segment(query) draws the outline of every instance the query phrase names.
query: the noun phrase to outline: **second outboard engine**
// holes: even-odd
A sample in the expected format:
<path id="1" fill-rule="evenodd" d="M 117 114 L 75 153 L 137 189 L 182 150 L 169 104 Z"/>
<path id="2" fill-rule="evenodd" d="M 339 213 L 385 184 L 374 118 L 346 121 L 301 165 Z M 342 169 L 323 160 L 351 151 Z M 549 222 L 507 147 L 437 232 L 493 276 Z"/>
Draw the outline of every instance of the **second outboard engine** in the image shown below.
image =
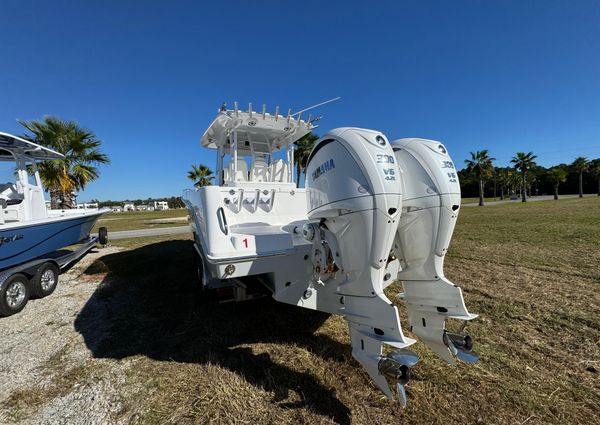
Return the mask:
<path id="1" fill-rule="evenodd" d="M 471 351 L 472 342 L 469 336 L 445 331 L 445 318 L 470 320 L 478 316 L 469 313 L 465 305 L 461 289 L 445 278 L 443 270 L 444 259 L 451 239 L 460 207 L 461 195 L 456 169 L 444 145 L 434 140 L 411 138 L 395 140 L 392 144 L 398 166 L 402 173 L 403 193 L 403 208 L 394 246 L 394 253 L 400 261 L 398 280 L 402 281 L 411 331 L 430 347 L 437 354 L 449 363 L 454 364 L 455 357 L 468 363 L 475 363 L 479 357 Z"/>
<path id="2" fill-rule="evenodd" d="M 451 236 L 457 211 L 453 211 L 452 205 L 460 205 L 460 191 L 452 187 L 453 195 L 438 181 L 450 157 L 436 157 L 440 150 L 437 142 L 415 142 L 404 140 L 391 143 L 381 132 L 354 128 L 340 128 L 331 131 L 317 142 L 308 160 L 306 183 L 308 198 L 308 217 L 313 222 L 303 227 L 304 238 L 312 242 L 313 288 L 328 305 L 335 299 L 340 299 L 337 311 L 331 308 L 326 309 L 344 315 L 349 324 L 353 355 L 363 366 L 382 391 L 392 400 L 393 394 L 390 384 L 396 388 L 400 402 L 406 404 L 405 385 L 410 375 L 410 368 L 418 362 L 417 355 L 406 348 L 416 341 L 403 335 L 397 309 L 384 294 L 383 289 L 399 278 L 403 283 L 412 331 L 446 360 L 452 361 L 452 354 L 465 359 L 471 350 L 471 338 L 445 331 L 445 317 L 468 319 L 475 317 L 466 311 L 460 290 L 445 279 L 442 272 L 443 258 Z M 415 194 L 421 194 L 426 200 L 420 202 Z M 384 354 L 384 344 L 390 347 Z"/>

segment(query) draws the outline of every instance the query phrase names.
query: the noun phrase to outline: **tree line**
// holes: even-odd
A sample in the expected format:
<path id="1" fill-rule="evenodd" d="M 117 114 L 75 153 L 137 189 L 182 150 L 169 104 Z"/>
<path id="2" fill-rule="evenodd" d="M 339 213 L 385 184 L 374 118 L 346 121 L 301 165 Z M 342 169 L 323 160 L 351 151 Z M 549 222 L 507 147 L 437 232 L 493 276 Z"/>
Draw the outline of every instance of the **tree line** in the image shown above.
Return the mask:
<path id="1" fill-rule="evenodd" d="M 536 163 L 537 156 L 532 152 L 517 152 L 511 160 L 512 167 L 494 167 L 495 158 L 491 157 L 488 150 L 470 152 L 471 158 L 465 160 L 466 167 L 458 172 L 463 197 L 479 197 L 479 205 L 484 206 L 486 197 L 505 199 L 508 196 L 513 197 L 518 196 L 526 203 L 528 196 L 554 194 L 554 199 L 558 199 L 560 190 L 564 193 L 578 193 L 581 198 L 584 192 L 591 193 L 596 191 L 600 197 L 600 159 L 589 160 L 585 157 L 578 157 L 570 164 L 563 163 L 547 168 L 541 166 Z"/>
<path id="2" fill-rule="evenodd" d="M 166 201 L 170 209 L 174 209 L 186 207 L 181 197 L 171 196 L 173 197 L 161 198 L 133 199 L 117 200 L 115 201 L 111 200 L 101 201 L 97 199 L 92 199 L 90 203 L 97 203 L 99 208 L 108 207 L 114 207 L 118 206 L 122 208 L 125 203 L 131 203 L 135 205 L 153 205 L 154 201 Z"/>

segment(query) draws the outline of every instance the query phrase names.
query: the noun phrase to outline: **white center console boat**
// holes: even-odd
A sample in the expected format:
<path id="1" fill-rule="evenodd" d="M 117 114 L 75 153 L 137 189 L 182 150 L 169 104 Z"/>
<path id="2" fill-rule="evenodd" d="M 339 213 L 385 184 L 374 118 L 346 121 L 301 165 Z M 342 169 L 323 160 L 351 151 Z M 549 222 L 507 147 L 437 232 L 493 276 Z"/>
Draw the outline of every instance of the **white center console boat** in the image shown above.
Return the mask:
<path id="1" fill-rule="evenodd" d="M 48 210 L 44 198 L 44 190 L 37 166 L 38 161 L 61 159 L 63 155 L 50 149 L 13 135 L 0 132 L 0 161 L 15 163 L 16 181 L 0 184 L 0 316 L 13 314 L 21 310 L 28 301 L 30 294 L 40 297 L 48 295 L 53 291 L 57 283 L 60 269 L 80 258 L 95 245 L 97 240 L 89 237 L 90 231 L 101 215 L 109 211 L 96 209 Z M 57 250 L 83 241 L 82 247 L 74 253 L 57 254 Z M 51 285 L 43 279 L 45 273 L 46 278 L 51 279 Z M 106 239 L 106 229 L 100 237 Z"/>
<path id="2" fill-rule="evenodd" d="M 403 333 L 397 309 L 384 294 L 384 289 L 395 281 L 401 281 L 404 291 L 401 295 L 408 313 L 410 332 L 451 365 L 458 359 L 471 363 L 477 361 L 470 336 L 446 331 L 446 318 L 470 320 L 476 317 L 467 311 L 460 289 L 444 277 L 443 264 L 460 206 L 460 188 L 453 163 L 442 143 L 421 139 L 402 139 L 391 142 L 381 132 L 354 128 L 341 128 L 330 131 L 315 144 L 307 165 L 306 189 L 299 189 L 293 179 L 294 143 L 314 128 L 310 118 L 304 122 L 299 115 L 268 114 L 263 105 L 262 112 L 238 111 L 237 104 L 233 110 L 222 109 L 201 138 L 201 146 L 217 150 L 217 185 L 184 191 L 184 201 L 190 212 L 202 284 L 207 289 L 231 287 L 236 301 L 251 297 L 247 290 L 248 277 L 264 285 L 276 300 L 306 308 L 343 315 L 348 322 L 354 358 L 360 362 L 380 389 L 391 399 L 395 392 L 403 406 L 406 402 L 404 387 L 419 357 L 407 348 L 416 341 Z"/>

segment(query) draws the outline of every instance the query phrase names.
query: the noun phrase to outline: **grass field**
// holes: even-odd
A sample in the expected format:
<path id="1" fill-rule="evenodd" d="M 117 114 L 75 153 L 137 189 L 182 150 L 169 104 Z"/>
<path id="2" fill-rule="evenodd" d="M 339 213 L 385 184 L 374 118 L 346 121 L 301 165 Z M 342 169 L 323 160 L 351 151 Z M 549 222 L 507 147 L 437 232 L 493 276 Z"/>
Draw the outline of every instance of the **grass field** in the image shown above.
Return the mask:
<path id="1" fill-rule="evenodd" d="M 120 419 L 147 424 L 230 423 L 331 423 L 383 424 L 394 423 L 571 424 L 598 423 L 600 404 L 600 198 L 587 198 L 463 209 L 446 263 L 446 275 L 464 289 L 468 310 L 481 315 L 467 326 L 482 360 L 475 366 L 449 367 L 418 342 L 414 347 L 421 357 L 408 386 L 409 406 L 405 409 L 384 399 L 352 356 L 344 319 L 276 303 L 269 299 L 239 304 L 219 304 L 198 302 L 190 237 L 116 241 L 128 250 L 104 256 L 85 273 L 103 277 L 103 282 L 74 322 L 95 357 L 118 363 L 123 359 L 133 360 L 121 396 L 124 406 Z"/>
<path id="2" fill-rule="evenodd" d="M 107 227 L 109 232 L 129 230 L 145 229 L 165 227 L 172 227 L 187 224 L 187 209 L 172 209 L 163 211 L 137 211 L 114 213 L 110 213 L 105 215 L 101 218 L 93 229 L 92 233 L 96 233 L 98 228 L 101 226 Z"/>
<path id="3" fill-rule="evenodd" d="M 461 204 L 468 204 L 477 203 L 479 202 L 479 198 L 462 198 L 461 200 Z M 488 202 L 499 201 L 501 197 L 493 198 L 494 197 L 490 198 L 486 197 L 485 199 L 484 197 L 484 202 Z M 504 198 L 508 200 L 510 198 Z"/>

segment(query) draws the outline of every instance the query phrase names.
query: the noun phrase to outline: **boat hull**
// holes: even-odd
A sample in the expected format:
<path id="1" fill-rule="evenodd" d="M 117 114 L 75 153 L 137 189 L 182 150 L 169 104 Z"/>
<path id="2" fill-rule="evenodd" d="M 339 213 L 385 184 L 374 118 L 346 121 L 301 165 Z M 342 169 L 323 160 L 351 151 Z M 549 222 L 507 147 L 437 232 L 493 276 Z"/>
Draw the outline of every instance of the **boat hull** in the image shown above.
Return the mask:
<path id="1" fill-rule="evenodd" d="M 80 215 L 72 217 L 66 217 L 56 220 L 39 223 L 25 223 L 21 226 L 8 229 L 0 229 L 0 270 L 8 268 L 42 256 L 59 249 L 79 242 L 88 237 L 91 230 L 103 212 L 98 214 Z"/>

